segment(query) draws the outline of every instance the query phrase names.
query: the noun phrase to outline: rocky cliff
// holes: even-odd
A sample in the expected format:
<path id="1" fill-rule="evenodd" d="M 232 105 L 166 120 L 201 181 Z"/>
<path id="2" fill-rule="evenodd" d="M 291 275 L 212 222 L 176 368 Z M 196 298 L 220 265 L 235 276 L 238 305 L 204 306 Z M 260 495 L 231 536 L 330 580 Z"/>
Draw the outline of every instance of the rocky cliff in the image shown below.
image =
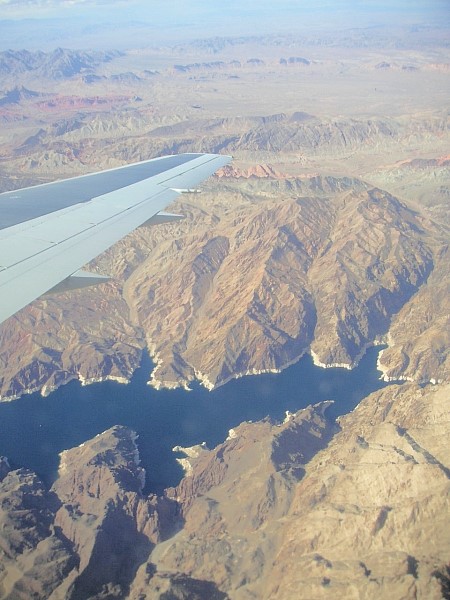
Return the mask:
<path id="1" fill-rule="evenodd" d="M 307 184 L 315 197 L 305 197 L 294 188 L 291 198 L 285 189 L 272 199 L 260 192 L 253 202 L 226 216 L 195 239 L 188 234 L 154 249 L 151 271 L 143 263 L 126 284 L 137 319 L 146 332 L 148 343 L 159 363 L 153 375 L 155 382 L 178 382 L 182 374 L 187 381 L 195 374 L 211 385 L 220 384 L 236 374 L 282 368 L 310 348 L 319 364 L 352 366 L 366 346 L 387 333 L 392 318 L 427 280 L 435 264 L 432 224 L 426 230 L 412 212 L 390 195 L 376 189 L 356 191 L 345 181 L 333 182 L 339 189 L 328 198 L 324 189 L 330 183 L 316 177 Z"/>
<path id="2" fill-rule="evenodd" d="M 146 343 L 157 365 L 151 380 L 156 387 L 186 385 L 196 377 L 210 388 L 242 374 L 283 369 L 309 350 L 318 365 L 352 367 L 369 345 L 385 340 L 389 346 L 379 361 L 386 379 L 409 379 L 421 382 L 448 380 L 448 308 L 447 227 L 418 212 L 389 193 L 355 178 L 323 176 L 291 177 L 266 166 L 223 174 L 209 185 L 209 191 L 173 209 L 188 217 L 178 224 L 139 229 L 101 257 L 95 267 L 118 278 L 114 284 L 40 300 L 0 327 L 1 356 L 5 367 L 2 372 L 1 395 L 5 398 L 17 396 L 26 390 L 43 389 L 44 394 L 74 377 L 86 382 L 110 378 L 127 381 L 139 361 L 141 349 Z"/>
<path id="3" fill-rule="evenodd" d="M 154 545 L 169 535 L 176 523 L 176 504 L 168 498 L 143 497 L 144 472 L 139 466 L 139 459 L 135 443 L 136 435 L 128 429 L 118 426 L 74 449 L 62 453 L 58 480 L 51 491 L 46 490 L 35 474 L 23 469 L 7 473 L 0 486 L 2 533 L 1 537 L 2 567 L 0 574 L 0 598 L 48 598 L 83 599 L 91 597 L 124 597 L 137 569 Z"/>
<path id="4" fill-rule="evenodd" d="M 352 413 L 333 422 L 326 417 L 327 402 L 288 415 L 281 424 L 265 421 L 241 424 L 230 431 L 227 440 L 212 450 L 188 452 L 190 469 L 177 487 L 167 490 L 161 498 L 142 494 L 144 473 L 140 466 L 134 433 L 120 425 L 62 454 L 58 478 L 50 492 L 29 470 L 12 471 L 4 460 L 0 488 L 1 551 L 0 597 L 11 599 L 27 598 L 78 599 L 122 598 L 141 599 L 266 599 L 377 598 L 437 600 L 448 596 L 450 545 L 448 540 L 450 477 L 447 444 L 449 432 L 447 402 L 449 386 L 392 385 L 367 397 Z"/>
<path id="5" fill-rule="evenodd" d="M 391 386 L 366 398 L 353 412 L 334 425 L 322 417 L 323 406 L 317 406 L 288 417 L 283 425 L 275 426 L 269 423 L 243 424 L 233 430 L 224 444 L 194 460 L 192 474 L 183 480 L 174 493 L 182 505 L 185 523 L 182 531 L 153 551 L 151 558 L 159 572 L 183 572 L 192 577 L 212 578 L 232 599 L 346 598 L 445 598 L 448 575 L 445 564 L 449 556 L 447 529 L 449 521 L 448 498 L 450 489 L 446 443 L 448 387 L 422 389 L 411 384 L 400 387 Z M 151 598 L 159 579 L 146 581 L 151 588 L 134 584 L 131 597 Z"/>

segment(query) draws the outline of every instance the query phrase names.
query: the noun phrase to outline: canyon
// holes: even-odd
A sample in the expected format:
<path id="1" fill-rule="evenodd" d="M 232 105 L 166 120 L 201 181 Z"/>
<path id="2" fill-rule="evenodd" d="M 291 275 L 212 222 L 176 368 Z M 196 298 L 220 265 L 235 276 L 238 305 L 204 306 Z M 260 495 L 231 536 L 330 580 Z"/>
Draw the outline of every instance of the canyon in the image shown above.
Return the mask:
<path id="1" fill-rule="evenodd" d="M 391 385 L 368 396 L 353 412 L 335 421 L 327 418 L 327 401 L 287 415 L 283 424 L 267 420 L 243 423 L 229 431 L 229 437 L 212 450 L 202 446 L 186 450 L 186 475 L 177 487 L 167 489 L 162 496 L 142 494 L 145 472 L 140 466 L 136 436 L 131 429 L 119 425 L 72 449 L 62 452 L 58 478 L 49 491 L 30 470 L 10 470 L 6 459 L 1 463 L 0 506 L 2 564 L 0 572 L 0 597 L 9 598 L 49 598 L 184 598 L 289 599 L 300 592 L 304 598 L 354 597 L 359 598 L 446 598 L 449 583 L 447 534 L 450 467 L 447 454 L 449 385 L 421 387 L 409 382 L 400 386 Z"/>
<path id="2" fill-rule="evenodd" d="M 266 420 L 237 424 L 219 446 L 186 448 L 182 482 L 158 495 L 144 493 L 145 473 L 139 462 L 139 440 L 134 431 L 120 424 L 62 454 L 58 475 L 51 489 L 27 468 L 11 468 L 6 457 L 0 460 L 0 598 L 27 598 L 237 599 L 344 598 L 440 599 L 449 597 L 448 484 L 449 303 L 448 234 L 449 168 L 448 47 L 442 26 L 413 30 L 367 29 L 304 35 L 224 37 L 129 50 L 0 51 L 0 192 L 182 151 L 233 153 L 233 163 L 206 182 L 200 194 L 185 194 L 168 210 L 186 216 L 179 222 L 137 229 L 89 265 L 89 270 L 113 276 L 108 284 L 41 298 L 0 326 L 0 400 L 9 402 L 35 390 L 45 395 L 76 378 L 84 384 L 110 379 L 127 383 L 147 350 L 155 365 L 147 380 L 156 388 L 192 387 L 197 380 L 211 390 L 243 375 L 281 371 L 309 352 L 318 366 L 353 368 L 371 345 L 384 344 L 378 360 L 380 375 L 390 385 L 366 397 L 350 414 L 332 420 L 327 401 L 287 415 L 284 423 Z"/>

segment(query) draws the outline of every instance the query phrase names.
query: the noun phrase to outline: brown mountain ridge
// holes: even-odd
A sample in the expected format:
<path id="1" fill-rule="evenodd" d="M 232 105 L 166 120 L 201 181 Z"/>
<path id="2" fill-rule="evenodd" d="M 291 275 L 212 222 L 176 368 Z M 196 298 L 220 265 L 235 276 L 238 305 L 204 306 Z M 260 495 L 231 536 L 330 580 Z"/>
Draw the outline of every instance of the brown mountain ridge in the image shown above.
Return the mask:
<path id="1" fill-rule="evenodd" d="M 15 317 L 0 329 L 3 365 L 2 396 L 8 398 L 29 389 L 49 390 L 75 377 L 87 381 L 111 377 L 126 381 L 137 364 L 144 341 L 157 364 L 151 380 L 155 386 L 188 385 L 193 378 L 200 378 L 206 386 L 219 385 L 240 374 L 278 370 L 299 359 L 304 352 L 311 351 L 317 364 L 352 367 L 368 345 L 387 340 L 390 348 L 382 354 L 380 365 L 388 378 L 443 381 L 448 380 L 446 272 L 446 234 L 442 227 L 414 212 L 392 195 L 354 179 L 326 177 L 272 179 L 263 168 L 263 177 L 222 177 L 209 185 L 212 191 L 176 208 L 188 217 L 179 224 L 139 230 L 98 259 L 98 268 L 117 277 L 116 284 L 39 301 L 21 315 L 19 328 Z M 415 315 L 406 331 L 403 324 L 411 310 Z M 104 318 L 99 322 L 95 313 L 101 308 Z M 433 294 L 428 293 L 428 280 L 433 282 Z"/>

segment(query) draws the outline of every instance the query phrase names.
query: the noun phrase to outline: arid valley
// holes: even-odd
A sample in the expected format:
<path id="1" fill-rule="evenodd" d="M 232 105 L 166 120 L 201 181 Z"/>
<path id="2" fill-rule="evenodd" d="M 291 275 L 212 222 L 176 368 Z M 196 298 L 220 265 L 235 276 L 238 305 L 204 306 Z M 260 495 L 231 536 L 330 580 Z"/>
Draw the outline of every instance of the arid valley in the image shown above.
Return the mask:
<path id="1" fill-rule="evenodd" d="M 127 383 L 147 351 L 156 367 L 147 377 L 154 388 L 189 388 L 195 380 L 212 390 L 239 376 L 281 371 L 308 353 L 320 367 L 354 368 L 369 347 L 383 344 L 378 360 L 379 376 L 391 384 L 368 396 L 350 413 L 335 420 L 327 416 L 327 403 L 315 403 L 278 423 L 269 420 L 238 423 L 219 447 L 188 449 L 182 482 L 160 495 L 144 493 L 137 435 L 122 423 L 62 455 L 58 477 L 50 490 L 28 468 L 12 469 L 5 457 L 0 464 L 0 598 L 83 599 L 91 598 L 276 600 L 332 598 L 426 600 L 450 598 L 449 322 L 450 52 L 447 26 L 392 26 L 220 37 L 124 50 L 7 50 L 0 52 L 0 191 L 7 191 L 169 154 L 203 152 L 231 154 L 234 161 L 203 184 L 201 193 L 184 194 L 169 209 L 186 217 L 175 223 L 137 229 L 94 261 L 88 269 L 113 277 L 108 284 L 41 298 L 0 325 L 0 399 L 12 402 L 32 391 L 45 395 L 75 379 L 87 384 L 108 379 Z"/>

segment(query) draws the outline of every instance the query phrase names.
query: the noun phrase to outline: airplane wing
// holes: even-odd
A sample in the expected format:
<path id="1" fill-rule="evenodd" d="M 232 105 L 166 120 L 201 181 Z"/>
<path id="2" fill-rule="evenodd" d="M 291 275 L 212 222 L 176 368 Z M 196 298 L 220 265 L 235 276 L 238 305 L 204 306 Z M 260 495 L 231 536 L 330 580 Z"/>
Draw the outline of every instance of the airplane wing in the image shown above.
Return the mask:
<path id="1" fill-rule="evenodd" d="M 86 282 L 103 279 L 79 269 L 134 229 L 146 222 L 164 222 L 175 216 L 165 214 L 162 210 L 182 192 L 189 190 L 231 161 L 231 157 L 211 154 L 181 154 L 158 158 L 105 171 L 0 194 L 0 323 L 44 293 L 59 285 L 63 289 L 83 286 Z"/>

